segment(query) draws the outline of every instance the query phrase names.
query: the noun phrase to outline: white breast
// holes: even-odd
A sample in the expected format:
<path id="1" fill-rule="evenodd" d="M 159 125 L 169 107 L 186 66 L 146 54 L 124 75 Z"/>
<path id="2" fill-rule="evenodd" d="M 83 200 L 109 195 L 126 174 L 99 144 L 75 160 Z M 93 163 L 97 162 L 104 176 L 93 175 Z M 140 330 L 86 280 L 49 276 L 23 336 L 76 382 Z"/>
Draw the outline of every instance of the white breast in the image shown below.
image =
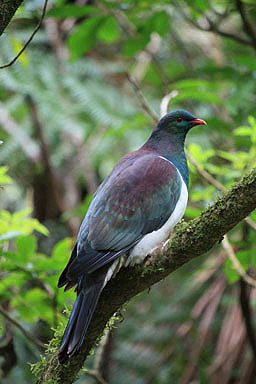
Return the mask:
<path id="1" fill-rule="evenodd" d="M 183 216 L 187 205 L 188 197 L 188 192 L 187 187 L 182 177 L 179 172 L 182 184 L 180 196 L 175 208 L 173 212 L 165 224 L 158 230 L 150 233 L 144 236 L 142 240 L 133 248 L 127 261 L 128 265 L 133 265 L 137 263 L 141 263 L 145 257 L 153 252 L 162 242 L 168 238 L 173 228 L 180 220 Z"/>

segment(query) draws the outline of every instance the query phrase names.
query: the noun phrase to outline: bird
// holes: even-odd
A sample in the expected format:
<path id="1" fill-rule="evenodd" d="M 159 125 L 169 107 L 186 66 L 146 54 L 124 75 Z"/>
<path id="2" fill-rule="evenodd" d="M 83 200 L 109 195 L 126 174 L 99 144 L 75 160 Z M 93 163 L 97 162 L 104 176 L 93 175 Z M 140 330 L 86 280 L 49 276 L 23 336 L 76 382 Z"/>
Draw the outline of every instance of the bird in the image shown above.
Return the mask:
<path id="1" fill-rule="evenodd" d="M 198 125 L 207 125 L 205 121 L 197 118 L 187 111 L 181 109 L 168 113 L 161 118 L 146 143 L 137 150 L 122 157 L 96 191 L 82 223 L 77 237 L 77 241 L 71 254 L 70 260 L 60 276 L 58 283 L 59 288 L 65 286 L 65 291 L 76 286 L 77 297 L 60 345 L 58 353 L 58 361 L 62 364 L 78 352 L 84 341 L 93 314 L 102 291 L 108 282 L 119 270 L 123 266 L 130 266 L 140 263 L 158 247 L 170 234 L 173 228 L 183 216 L 187 205 L 188 195 L 189 172 L 184 149 L 185 138 L 190 129 Z"/>

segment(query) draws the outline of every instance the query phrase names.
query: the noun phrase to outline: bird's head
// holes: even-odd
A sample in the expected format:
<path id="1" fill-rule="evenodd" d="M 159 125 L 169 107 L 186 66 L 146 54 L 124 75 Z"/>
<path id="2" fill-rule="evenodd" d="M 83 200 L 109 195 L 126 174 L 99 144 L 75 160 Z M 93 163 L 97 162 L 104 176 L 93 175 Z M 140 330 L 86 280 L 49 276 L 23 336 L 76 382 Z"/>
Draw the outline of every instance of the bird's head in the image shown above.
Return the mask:
<path id="1" fill-rule="evenodd" d="M 168 113 L 162 117 L 157 126 L 157 130 L 164 130 L 168 132 L 168 133 L 182 135 L 180 136 L 186 135 L 188 131 L 192 128 L 197 125 L 207 125 L 205 121 L 197 118 L 190 113 L 184 110 L 175 110 L 175 111 Z"/>

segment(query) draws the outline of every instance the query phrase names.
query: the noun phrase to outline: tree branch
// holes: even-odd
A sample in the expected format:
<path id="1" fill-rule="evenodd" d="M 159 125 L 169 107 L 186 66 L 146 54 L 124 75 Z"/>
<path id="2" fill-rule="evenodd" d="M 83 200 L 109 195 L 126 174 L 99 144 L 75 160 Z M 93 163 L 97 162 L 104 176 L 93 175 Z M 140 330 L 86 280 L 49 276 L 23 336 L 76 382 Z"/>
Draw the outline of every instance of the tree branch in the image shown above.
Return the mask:
<path id="1" fill-rule="evenodd" d="M 6 318 L 8 322 L 9 322 L 21 331 L 26 338 L 32 342 L 38 347 L 38 346 L 45 349 L 46 347 L 46 345 L 36 338 L 31 334 L 18 322 L 14 319 L 10 317 L 8 313 L 0 306 L 0 312 L 2 316 Z"/>
<path id="2" fill-rule="evenodd" d="M 16 61 L 21 55 L 25 50 L 34 37 L 37 32 L 40 28 L 44 18 L 46 12 L 48 1 L 49 0 L 45 0 L 41 16 L 39 21 L 36 27 L 26 42 L 23 47 L 18 53 L 15 57 L 8 62 L 0 66 L 0 69 L 3 69 L 9 67 L 15 63 Z M 0 17 L 1 15 L 1 8 L 0 10 Z M 9 2 L 8 0 L 5 2 Z M 10 3 L 12 2 L 11 0 Z"/>
<path id="3" fill-rule="evenodd" d="M 150 106 L 144 96 L 138 84 L 134 78 L 133 78 L 129 72 L 124 73 L 126 74 L 128 80 L 132 86 L 139 101 L 141 105 L 141 107 L 153 120 L 156 124 L 158 123 L 159 119 L 159 117 L 155 112 Z"/>
<path id="4" fill-rule="evenodd" d="M 8 25 L 15 13 L 19 6 L 22 4 L 23 0 L 1 0 L 0 5 L 0 37 Z"/>
<path id="5" fill-rule="evenodd" d="M 238 35 L 236 35 L 232 33 L 224 31 L 219 29 L 218 24 L 218 23 L 215 24 L 210 18 L 205 15 L 209 25 L 206 27 L 201 26 L 198 22 L 190 18 L 180 5 L 178 1 L 175 1 L 175 5 L 178 7 L 180 12 L 186 21 L 198 29 L 207 32 L 214 32 L 220 35 L 220 36 L 228 38 L 248 46 L 250 46 L 254 47 L 253 41 L 245 39 Z"/>
<path id="6" fill-rule="evenodd" d="M 197 162 L 185 148 L 185 152 L 188 159 L 191 164 L 195 167 L 197 172 L 209 183 L 216 187 L 216 189 L 220 190 L 221 192 L 225 193 L 227 192 L 227 188 L 216 179 L 203 168 Z M 248 217 L 247 216 L 244 220 L 249 226 L 255 230 L 256 230 L 256 224 L 253 220 Z"/>
<path id="7" fill-rule="evenodd" d="M 106 13 L 104 14 L 109 14 L 113 15 L 116 19 L 120 27 L 125 35 L 131 38 L 135 38 L 137 33 L 136 26 L 126 17 L 125 13 L 117 9 L 110 9 L 106 7 L 103 3 L 97 1 L 96 3 L 100 9 L 101 9 Z M 148 43 L 147 45 L 143 51 L 141 51 L 145 53 L 151 57 L 152 61 L 155 65 L 158 70 L 158 74 L 162 82 L 162 84 L 165 88 L 170 82 L 170 80 L 165 71 L 155 52 L 150 47 Z M 159 34 L 158 37 L 160 38 Z"/>
<path id="8" fill-rule="evenodd" d="M 115 278 L 110 280 L 102 293 L 91 323 L 89 327 L 85 341 L 79 353 L 69 361 L 67 365 L 60 366 L 57 359 L 57 354 L 52 356 L 45 370 L 36 384 L 46 383 L 49 379 L 53 383 L 58 381 L 64 384 L 69 384 L 75 381 L 76 376 L 99 336 L 102 334 L 107 322 L 116 311 L 125 303 L 133 297 L 162 279 L 181 266 L 194 258 L 203 254 L 211 249 L 215 244 L 220 242 L 225 234 L 256 208 L 256 168 L 250 171 L 240 182 L 236 183 L 232 189 L 207 209 L 197 218 L 187 223 L 182 222 L 176 227 L 176 231 L 171 241 L 167 242 L 165 246 L 159 248 L 150 256 L 146 260 L 143 264 L 128 268 L 122 268 Z"/>
<path id="9" fill-rule="evenodd" d="M 253 29 L 247 18 L 243 2 L 240 0 L 236 0 L 236 5 L 241 17 L 243 23 L 243 27 L 244 31 L 250 38 L 255 49 L 256 49 L 256 34 L 255 34 Z"/>

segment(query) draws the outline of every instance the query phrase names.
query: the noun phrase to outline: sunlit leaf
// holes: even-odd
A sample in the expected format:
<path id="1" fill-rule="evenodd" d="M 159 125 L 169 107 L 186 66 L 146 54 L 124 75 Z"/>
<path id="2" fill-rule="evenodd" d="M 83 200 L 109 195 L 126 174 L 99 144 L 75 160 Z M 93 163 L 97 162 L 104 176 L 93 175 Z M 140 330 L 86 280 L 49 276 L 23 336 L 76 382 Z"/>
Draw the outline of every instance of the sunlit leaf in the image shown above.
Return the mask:
<path id="1" fill-rule="evenodd" d="M 24 45 L 22 42 L 21 42 L 16 38 L 12 37 L 11 40 L 11 41 L 15 55 L 17 55 L 22 49 Z M 23 67 L 27 67 L 29 63 L 29 61 L 28 57 L 26 53 L 26 51 L 24 51 L 17 59 Z"/>
<path id="2" fill-rule="evenodd" d="M 29 258 L 30 256 L 34 254 L 37 248 L 37 242 L 35 236 L 29 235 L 27 236 L 19 237 L 16 242 L 17 246 L 17 248 L 22 257 L 25 259 Z"/>
<path id="3" fill-rule="evenodd" d="M 6 174 L 8 170 L 8 167 L 7 166 L 4 166 L 0 167 L 0 185 L 10 184 L 12 183 L 12 179 Z"/>
<path id="4" fill-rule="evenodd" d="M 97 34 L 97 30 L 100 25 L 104 20 L 104 16 L 95 16 L 97 17 L 92 17 L 86 20 L 77 26 L 74 32 L 69 36 L 68 41 L 68 46 L 72 54 L 72 60 L 76 59 L 93 48 L 96 42 Z"/>
<path id="5" fill-rule="evenodd" d="M 97 32 L 97 37 L 103 41 L 107 43 L 112 43 L 118 39 L 120 32 L 118 24 L 115 18 L 113 17 L 107 17 L 99 27 L 98 31 Z"/>

